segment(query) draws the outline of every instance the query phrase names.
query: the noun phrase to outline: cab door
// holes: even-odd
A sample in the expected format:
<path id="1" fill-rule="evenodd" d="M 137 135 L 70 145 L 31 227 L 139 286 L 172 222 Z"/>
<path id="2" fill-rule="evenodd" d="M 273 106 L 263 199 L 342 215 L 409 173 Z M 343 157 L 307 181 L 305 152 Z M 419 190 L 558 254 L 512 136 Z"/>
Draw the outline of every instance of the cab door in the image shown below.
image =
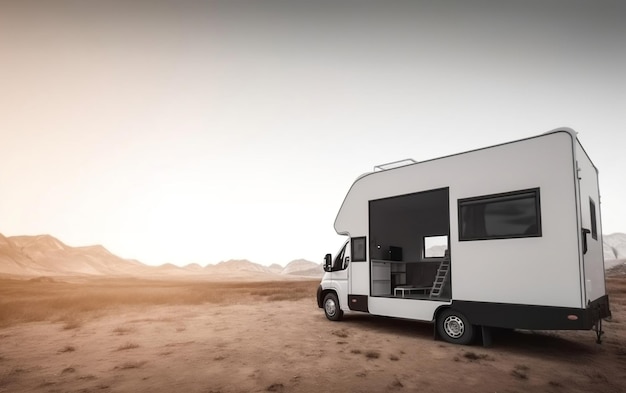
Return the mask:
<path id="1" fill-rule="evenodd" d="M 348 304 L 349 282 L 348 278 L 349 274 L 350 258 L 350 241 L 348 240 L 339 251 L 336 255 L 332 265 L 332 272 L 330 276 L 333 285 L 338 295 L 340 306 L 342 310 L 348 310 Z"/>
<path id="2" fill-rule="evenodd" d="M 367 257 L 367 236 L 351 237 L 349 246 L 351 253 L 351 259 L 348 267 L 349 275 L 349 294 L 352 295 L 369 296 L 370 292 L 369 278 L 370 276 L 370 264 Z"/>

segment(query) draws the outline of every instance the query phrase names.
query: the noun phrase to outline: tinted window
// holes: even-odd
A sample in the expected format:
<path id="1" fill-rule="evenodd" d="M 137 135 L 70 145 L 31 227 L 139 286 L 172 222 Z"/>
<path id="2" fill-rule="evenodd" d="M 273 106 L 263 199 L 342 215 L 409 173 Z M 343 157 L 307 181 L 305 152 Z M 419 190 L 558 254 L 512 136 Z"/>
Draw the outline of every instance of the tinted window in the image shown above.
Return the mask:
<path id="1" fill-rule="evenodd" d="M 521 237 L 532 237 L 541 236 L 539 189 L 532 189 L 500 194 L 489 195 L 459 200 L 459 240 L 476 240 Z"/>
<path id="2" fill-rule="evenodd" d="M 597 241 L 597 224 L 596 211 L 596 207 L 594 201 L 590 199 L 590 200 L 591 230 L 592 238 Z"/>
<path id="3" fill-rule="evenodd" d="M 351 243 L 351 247 L 352 261 L 357 262 L 362 261 L 366 261 L 366 237 L 359 237 L 357 238 L 352 238 Z"/>

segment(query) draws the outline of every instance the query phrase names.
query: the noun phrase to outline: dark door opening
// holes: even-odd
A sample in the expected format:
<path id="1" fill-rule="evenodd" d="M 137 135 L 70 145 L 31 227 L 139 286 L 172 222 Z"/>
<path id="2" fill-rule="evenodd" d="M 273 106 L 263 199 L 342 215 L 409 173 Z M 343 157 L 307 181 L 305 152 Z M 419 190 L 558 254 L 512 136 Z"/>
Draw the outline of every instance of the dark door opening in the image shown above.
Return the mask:
<path id="1" fill-rule="evenodd" d="M 371 273 L 370 292 L 372 296 L 396 297 L 418 299 L 447 300 L 451 299 L 451 271 L 449 245 L 450 216 L 449 211 L 449 188 L 444 188 L 369 201 L 369 248 L 371 259 Z"/>

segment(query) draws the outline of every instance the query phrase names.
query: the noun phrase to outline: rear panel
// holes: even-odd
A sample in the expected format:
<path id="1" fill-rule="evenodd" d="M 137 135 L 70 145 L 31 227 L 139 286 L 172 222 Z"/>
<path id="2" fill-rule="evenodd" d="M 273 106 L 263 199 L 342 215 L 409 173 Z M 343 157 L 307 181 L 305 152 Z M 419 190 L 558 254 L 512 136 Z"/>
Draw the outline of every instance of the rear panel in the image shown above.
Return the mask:
<path id="1" fill-rule="evenodd" d="M 577 140 L 576 147 L 576 155 L 579 192 L 580 215 L 579 220 L 581 227 L 580 241 L 581 253 L 585 251 L 582 263 L 584 294 L 583 302 L 586 304 L 606 295 L 604 268 L 604 263 L 602 241 L 600 198 L 598 183 L 598 172 L 582 147 Z"/>

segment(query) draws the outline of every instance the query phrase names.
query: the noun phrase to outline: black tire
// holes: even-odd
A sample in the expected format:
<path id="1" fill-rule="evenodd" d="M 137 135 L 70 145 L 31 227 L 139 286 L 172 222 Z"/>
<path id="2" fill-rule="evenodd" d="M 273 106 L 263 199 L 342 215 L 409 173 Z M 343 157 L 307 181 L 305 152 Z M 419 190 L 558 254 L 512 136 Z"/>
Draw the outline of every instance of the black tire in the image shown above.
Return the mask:
<path id="1" fill-rule="evenodd" d="M 439 313 L 436 322 L 438 334 L 447 342 L 462 345 L 469 345 L 474 339 L 475 331 L 474 326 L 470 324 L 468 319 L 461 313 L 452 309 L 445 309 Z"/>
<path id="2" fill-rule="evenodd" d="M 332 321 L 337 321 L 341 320 L 343 316 L 343 312 L 340 307 L 338 299 L 335 293 L 328 293 L 324 298 L 323 305 L 324 311 L 327 318 Z"/>

